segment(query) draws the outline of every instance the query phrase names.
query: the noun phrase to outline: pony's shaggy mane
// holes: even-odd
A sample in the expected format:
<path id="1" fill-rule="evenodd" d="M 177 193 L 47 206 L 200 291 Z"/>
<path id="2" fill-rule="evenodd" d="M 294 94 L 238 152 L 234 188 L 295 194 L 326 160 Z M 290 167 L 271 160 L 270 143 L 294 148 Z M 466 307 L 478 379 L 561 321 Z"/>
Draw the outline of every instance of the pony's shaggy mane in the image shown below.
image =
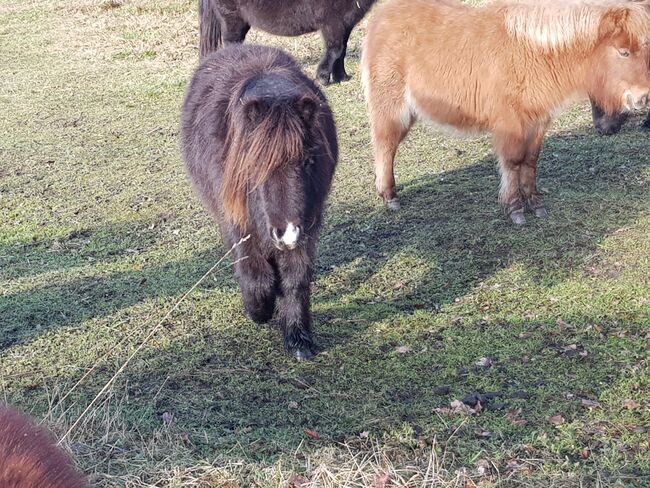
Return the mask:
<path id="1" fill-rule="evenodd" d="M 520 42 L 527 42 L 533 47 L 546 52 L 564 50 L 578 45 L 591 47 L 601 39 L 601 25 L 604 19 L 611 16 L 612 26 L 620 29 L 620 34 L 626 34 L 630 41 L 640 44 L 647 43 L 650 36 L 650 4 L 646 1 L 592 0 L 571 0 L 567 1 L 547 0 L 523 0 L 510 3 L 494 4 L 503 14 L 507 33 Z"/>
<path id="2" fill-rule="evenodd" d="M 248 216 L 248 194 L 263 184 L 275 170 L 283 164 L 295 164 L 304 157 L 304 147 L 305 129 L 287 106 L 267 109 L 259 122 L 253 128 L 237 105 L 242 103 L 240 97 L 233 97 L 229 109 L 230 116 L 237 119 L 232 125 L 226 143 L 227 149 L 223 163 L 224 173 L 221 191 L 224 213 L 231 221 L 242 229 L 246 227 Z M 235 93 L 241 93 L 247 80 L 243 80 Z M 287 71 L 282 75 L 291 75 Z"/>

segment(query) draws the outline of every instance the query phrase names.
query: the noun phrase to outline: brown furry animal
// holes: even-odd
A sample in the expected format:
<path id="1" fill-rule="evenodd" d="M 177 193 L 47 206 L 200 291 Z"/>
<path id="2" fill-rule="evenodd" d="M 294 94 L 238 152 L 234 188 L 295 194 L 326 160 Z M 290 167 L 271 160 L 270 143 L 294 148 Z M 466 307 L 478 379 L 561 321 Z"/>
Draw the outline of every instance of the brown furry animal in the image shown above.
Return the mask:
<path id="1" fill-rule="evenodd" d="M 398 209 L 393 168 L 396 149 L 415 121 L 421 119 L 465 132 L 487 132 L 492 134 L 494 148 L 499 158 L 502 178 L 500 200 L 515 224 L 525 223 L 524 211 L 529 210 L 540 218 L 547 214 L 536 184 L 537 163 L 544 135 L 555 113 L 577 97 L 589 97 L 608 114 L 641 108 L 647 104 L 650 91 L 650 77 L 648 73 L 648 41 L 650 37 L 650 16 L 646 3 L 608 0 L 582 1 L 532 0 L 492 2 L 480 7 L 471 7 L 454 0 L 391 0 L 381 6 L 369 22 L 362 55 L 362 78 L 365 84 L 375 156 L 376 188 L 389 208 Z"/>
<path id="2" fill-rule="evenodd" d="M 46 430 L 37 426 L 31 422 L 27 418 L 4 405 L 0 405 L 0 488 L 84 488 L 88 486 L 84 477 L 75 470 L 67 457 L 56 445 L 54 440 Z"/>

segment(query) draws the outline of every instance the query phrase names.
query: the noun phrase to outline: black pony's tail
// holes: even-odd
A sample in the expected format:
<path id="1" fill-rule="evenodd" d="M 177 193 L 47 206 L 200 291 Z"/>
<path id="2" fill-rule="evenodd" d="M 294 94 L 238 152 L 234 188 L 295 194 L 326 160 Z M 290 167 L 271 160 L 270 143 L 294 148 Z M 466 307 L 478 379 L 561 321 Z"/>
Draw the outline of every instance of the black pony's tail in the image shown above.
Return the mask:
<path id="1" fill-rule="evenodd" d="M 212 4 L 212 0 L 199 0 L 199 31 L 200 41 L 199 48 L 200 60 L 210 53 L 217 50 L 222 44 L 220 19 L 215 10 Z"/>

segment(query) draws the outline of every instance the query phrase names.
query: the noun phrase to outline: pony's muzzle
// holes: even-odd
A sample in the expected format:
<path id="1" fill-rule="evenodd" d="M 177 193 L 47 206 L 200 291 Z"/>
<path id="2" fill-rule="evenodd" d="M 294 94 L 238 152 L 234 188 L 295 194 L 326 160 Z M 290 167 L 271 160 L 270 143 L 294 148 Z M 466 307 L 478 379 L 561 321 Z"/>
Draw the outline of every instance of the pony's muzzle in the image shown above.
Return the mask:
<path id="1" fill-rule="evenodd" d="M 636 90 L 627 90 L 625 94 L 625 100 L 628 110 L 638 110 L 642 109 L 647 106 L 650 101 L 650 92 L 646 91 Z"/>
<path id="2" fill-rule="evenodd" d="M 291 222 L 288 222 L 285 229 L 271 228 L 271 237 L 276 248 L 280 250 L 291 250 L 295 249 L 299 241 L 301 234 L 301 230 L 299 226 L 297 226 Z"/>

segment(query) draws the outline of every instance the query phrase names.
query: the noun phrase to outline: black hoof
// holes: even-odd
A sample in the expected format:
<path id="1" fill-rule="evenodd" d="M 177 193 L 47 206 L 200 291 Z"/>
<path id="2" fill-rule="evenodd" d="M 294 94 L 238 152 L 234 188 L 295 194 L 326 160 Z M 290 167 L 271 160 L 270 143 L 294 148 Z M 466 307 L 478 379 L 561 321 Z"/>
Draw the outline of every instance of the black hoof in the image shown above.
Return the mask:
<path id="1" fill-rule="evenodd" d="M 327 74 L 318 74 L 316 78 L 316 82 L 322 86 L 326 86 L 330 85 L 330 75 L 329 73 Z"/>
<path id="2" fill-rule="evenodd" d="M 618 124 L 611 124 L 595 125 L 597 133 L 602 136 L 606 136 L 613 135 L 617 133 L 621 130 L 623 124 L 622 123 Z"/>
<path id="3" fill-rule="evenodd" d="M 313 351 L 309 348 L 304 348 L 302 349 L 296 349 L 292 351 L 292 354 L 295 359 L 299 361 L 309 361 L 313 359 L 315 355 Z"/>
<path id="4" fill-rule="evenodd" d="M 273 310 L 269 311 L 251 311 L 247 310 L 246 315 L 250 320 L 258 324 L 265 324 L 269 322 L 272 318 L 273 314 Z"/>
<path id="5" fill-rule="evenodd" d="M 401 207 L 400 203 L 398 198 L 392 198 L 394 199 L 386 200 L 385 204 L 388 210 L 393 211 L 398 211 Z"/>
<path id="6" fill-rule="evenodd" d="M 285 337 L 285 350 L 299 361 L 306 361 L 310 360 L 315 356 L 313 340 L 312 340 L 310 332 L 298 329 L 289 335 Z"/>
<path id="7" fill-rule="evenodd" d="M 510 218 L 512 222 L 516 225 L 523 225 L 527 222 L 526 221 L 524 214 L 524 209 L 522 208 L 523 209 L 518 209 L 511 212 L 510 214 Z"/>
<path id="8" fill-rule="evenodd" d="M 351 80 L 352 77 L 351 76 L 347 74 L 342 74 L 344 75 L 336 76 L 334 78 L 334 82 L 337 83 L 347 82 L 347 81 Z"/>

